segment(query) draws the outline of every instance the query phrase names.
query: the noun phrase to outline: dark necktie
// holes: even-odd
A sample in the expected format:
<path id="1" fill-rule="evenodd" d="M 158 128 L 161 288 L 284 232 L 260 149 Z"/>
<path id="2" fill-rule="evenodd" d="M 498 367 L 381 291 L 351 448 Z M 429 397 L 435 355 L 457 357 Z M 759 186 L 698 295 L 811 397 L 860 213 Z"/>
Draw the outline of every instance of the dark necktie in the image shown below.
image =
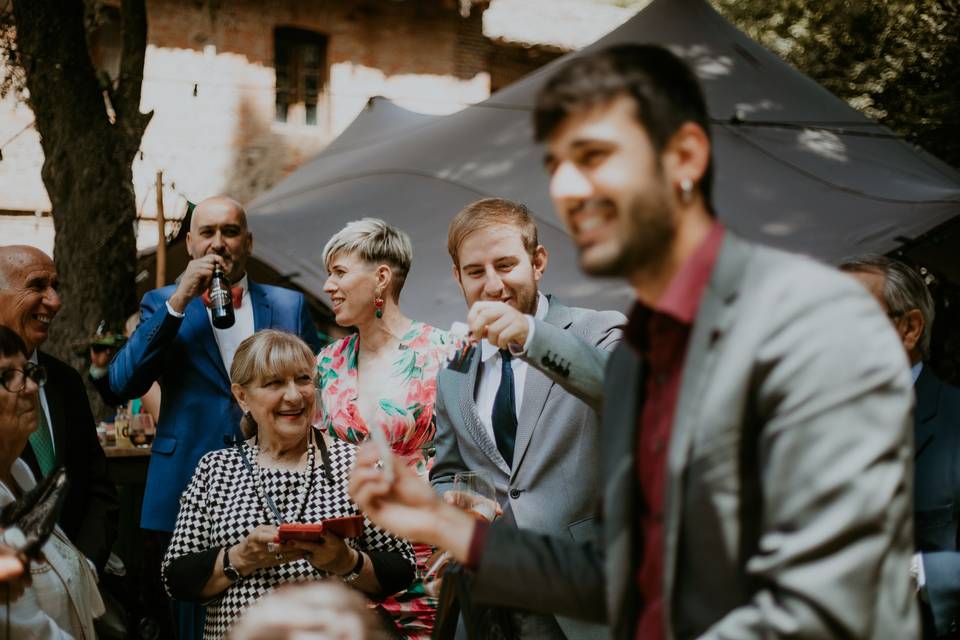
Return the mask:
<path id="1" fill-rule="evenodd" d="M 508 350 L 500 350 L 501 362 L 501 381 L 494 400 L 492 415 L 492 424 L 497 447 L 508 465 L 512 467 L 517 425 L 514 380 L 511 364 L 512 356 Z"/>

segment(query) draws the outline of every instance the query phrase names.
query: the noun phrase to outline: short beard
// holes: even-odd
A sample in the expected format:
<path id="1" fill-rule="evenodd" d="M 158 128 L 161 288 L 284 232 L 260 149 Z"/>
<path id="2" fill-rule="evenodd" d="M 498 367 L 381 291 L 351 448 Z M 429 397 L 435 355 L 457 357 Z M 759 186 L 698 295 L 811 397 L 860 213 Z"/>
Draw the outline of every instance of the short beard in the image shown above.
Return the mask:
<path id="1" fill-rule="evenodd" d="M 520 292 L 516 291 L 517 298 L 516 299 L 517 304 L 516 308 L 522 313 L 530 315 L 535 315 L 538 304 L 539 297 L 536 282 L 534 282 L 531 288 L 532 294 L 528 297 Z"/>
<path id="2" fill-rule="evenodd" d="M 676 232 L 672 210 L 668 199 L 662 190 L 657 190 L 656 193 L 644 196 L 633 202 L 626 213 L 624 236 L 619 252 L 606 261 L 592 264 L 585 264 L 582 255 L 580 263 L 583 271 L 589 275 L 599 277 L 625 277 L 638 272 L 655 271 L 663 262 L 669 254 Z"/>

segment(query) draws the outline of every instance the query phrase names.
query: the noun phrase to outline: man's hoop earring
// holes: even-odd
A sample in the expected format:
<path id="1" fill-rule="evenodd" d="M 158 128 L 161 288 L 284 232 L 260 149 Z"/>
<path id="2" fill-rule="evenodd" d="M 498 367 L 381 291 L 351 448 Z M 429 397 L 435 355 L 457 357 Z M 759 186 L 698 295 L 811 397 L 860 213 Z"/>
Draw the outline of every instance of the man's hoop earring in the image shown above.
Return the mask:
<path id="1" fill-rule="evenodd" d="M 683 204 L 690 204 L 693 199 L 693 181 L 689 178 L 683 178 L 680 183 L 681 196 L 680 199 Z"/>

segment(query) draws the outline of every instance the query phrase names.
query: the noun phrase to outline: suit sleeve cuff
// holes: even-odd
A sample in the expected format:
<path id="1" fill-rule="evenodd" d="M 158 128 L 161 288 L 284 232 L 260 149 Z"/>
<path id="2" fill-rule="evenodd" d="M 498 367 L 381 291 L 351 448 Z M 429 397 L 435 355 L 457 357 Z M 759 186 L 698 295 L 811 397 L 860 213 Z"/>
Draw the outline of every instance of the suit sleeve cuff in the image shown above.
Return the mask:
<path id="1" fill-rule="evenodd" d="M 485 546 L 490 523 L 484 520 L 478 520 L 475 525 L 469 546 L 467 559 L 464 565 L 467 569 L 474 570 L 479 567 Z"/>
<path id="2" fill-rule="evenodd" d="M 527 322 L 528 331 L 524 345 L 516 345 L 512 343 L 509 346 L 509 350 L 513 356 L 525 356 L 528 348 L 532 341 L 534 336 L 536 325 L 535 319 L 532 315 L 526 314 L 525 318 Z"/>
<path id="3" fill-rule="evenodd" d="M 170 301 L 165 301 L 165 304 L 168 314 L 178 318 L 185 318 L 185 313 L 178 312 L 173 309 L 169 302 Z"/>

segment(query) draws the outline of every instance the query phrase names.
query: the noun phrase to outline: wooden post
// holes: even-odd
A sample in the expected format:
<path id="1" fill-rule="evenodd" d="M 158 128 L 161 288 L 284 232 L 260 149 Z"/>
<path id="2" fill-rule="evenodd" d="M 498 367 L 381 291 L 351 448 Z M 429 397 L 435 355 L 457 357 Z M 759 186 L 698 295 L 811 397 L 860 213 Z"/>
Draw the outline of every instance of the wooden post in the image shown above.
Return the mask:
<path id="1" fill-rule="evenodd" d="M 157 207 L 156 218 L 158 237 L 158 242 L 156 252 L 156 288 L 160 288 L 165 285 L 166 273 L 166 242 L 163 191 L 163 175 L 162 171 L 158 171 L 156 175 L 156 187 Z"/>

